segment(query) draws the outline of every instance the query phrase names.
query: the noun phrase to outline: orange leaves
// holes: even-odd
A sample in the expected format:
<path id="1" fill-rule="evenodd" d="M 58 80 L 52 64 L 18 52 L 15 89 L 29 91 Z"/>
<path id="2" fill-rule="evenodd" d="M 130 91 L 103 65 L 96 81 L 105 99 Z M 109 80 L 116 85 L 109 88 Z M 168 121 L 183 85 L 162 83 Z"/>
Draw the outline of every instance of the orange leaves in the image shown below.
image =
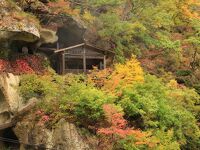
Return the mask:
<path id="1" fill-rule="evenodd" d="M 200 6 L 200 2 L 197 0 L 185 0 L 182 6 L 181 5 L 182 12 L 186 17 L 191 18 L 200 18 L 199 14 L 198 9 Z M 194 10 L 197 8 L 197 11 Z"/>
<path id="2" fill-rule="evenodd" d="M 105 128 L 99 128 L 97 132 L 102 135 L 108 135 L 106 136 L 112 135 L 116 135 L 120 137 L 120 138 L 124 138 L 129 135 L 133 135 L 139 140 L 141 138 L 145 136 L 146 135 L 139 130 L 134 130 L 132 129 L 127 127 L 127 122 L 123 117 L 123 115 L 122 111 L 120 111 L 118 107 L 112 104 L 105 104 L 103 107 L 104 112 L 106 117 L 106 119 L 109 125 L 109 127 Z"/>
<path id="3" fill-rule="evenodd" d="M 98 88 L 102 88 L 105 84 L 105 83 L 109 78 L 109 77 L 112 73 L 113 71 L 112 70 L 108 68 L 103 70 L 98 70 L 97 68 L 93 68 L 88 76 L 88 82 L 93 84 Z"/>
<path id="4" fill-rule="evenodd" d="M 48 5 L 52 10 L 55 14 L 64 13 L 71 15 L 75 15 L 79 13 L 79 11 L 77 10 L 73 10 L 70 6 L 70 2 L 68 1 L 63 0 L 59 0 L 55 2 L 49 2 Z"/>
<path id="5" fill-rule="evenodd" d="M 127 124 L 127 122 L 123 117 L 123 113 L 114 106 L 116 105 L 106 104 L 108 105 L 103 105 L 103 110 L 104 110 L 107 121 L 113 125 L 114 126 L 118 128 L 125 128 Z"/>
<path id="6" fill-rule="evenodd" d="M 0 60 L 0 72 L 3 72 L 8 70 L 8 68 L 10 65 L 8 61 L 1 59 Z"/>
<path id="7" fill-rule="evenodd" d="M 126 126 L 128 125 L 127 121 L 123 118 L 123 112 L 118 107 L 113 104 L 105 104 L 103 107 L 104 112 L 106 117 L 106 121 L 108 122 L 108 127 L 106 128 L 101 128 L 97 130 L 98 134 L 103 135 L 108 138 L 109 138 L 111 144 L 112 143 L 117 141 L 117 140 L 126 138 L 128 136 L 134 136 L 136 143 L 135 144 L 139 145 L 148 144 L 142 140 L 146 135 L 146 134 L 139 130 L 135 130 Z"/>

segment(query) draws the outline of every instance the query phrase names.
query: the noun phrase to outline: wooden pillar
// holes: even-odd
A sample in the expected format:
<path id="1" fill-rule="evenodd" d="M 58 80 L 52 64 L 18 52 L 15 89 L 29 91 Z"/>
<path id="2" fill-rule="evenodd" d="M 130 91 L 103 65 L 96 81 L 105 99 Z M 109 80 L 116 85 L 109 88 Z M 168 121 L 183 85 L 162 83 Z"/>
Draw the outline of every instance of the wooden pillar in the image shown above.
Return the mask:
<path id="1" fill-rule="evenodd" d="M 65 72 L 65 52 L 62 52 L 62 73 L 64 76 Z"/>
<path id="2" fill-rule="evenodd" d="M 104 65 L 104 69 L 106 69 L 106 55 L 104 55 L 104 60 L 103 61 Z"/>
<path id="3" fill-rule="evenodd" d="M 83 47 L 83 68 L 85 74 L 86 72 L 86 53 L 85 44 Z"/>

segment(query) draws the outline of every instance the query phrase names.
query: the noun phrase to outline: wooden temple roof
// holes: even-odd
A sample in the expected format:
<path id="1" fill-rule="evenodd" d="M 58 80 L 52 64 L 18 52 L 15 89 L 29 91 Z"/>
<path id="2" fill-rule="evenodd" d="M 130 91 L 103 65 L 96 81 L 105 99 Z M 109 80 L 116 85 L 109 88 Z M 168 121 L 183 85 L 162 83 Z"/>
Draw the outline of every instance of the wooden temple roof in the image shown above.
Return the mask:
<path id="1" fill-rule="evenodd" d="M 43 50 L 52 51 L 55 53 L 63 52 L 66 51 L 79 47 L 85 46 L 90 47 L 103 52 L 108 52 L 112 54 L 114 54 L 116 53 L 110 50 L 106 50 L 95 46 L 87 43 L 82 43 L 80 44 L 79 44 L 72 46 L 60 49 L 53 48 L 49 48 L 43 47 L 39 48 L 39 50 Z"/>

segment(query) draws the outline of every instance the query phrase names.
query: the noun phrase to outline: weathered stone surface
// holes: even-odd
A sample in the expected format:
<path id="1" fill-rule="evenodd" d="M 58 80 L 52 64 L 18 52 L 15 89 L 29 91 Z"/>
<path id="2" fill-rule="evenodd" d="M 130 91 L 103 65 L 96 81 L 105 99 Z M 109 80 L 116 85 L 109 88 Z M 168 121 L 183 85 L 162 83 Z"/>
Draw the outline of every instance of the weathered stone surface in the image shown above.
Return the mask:
<path id="1" fill-rule="evenodd" d="M 0 3 L 0 39 L 3 38 L 12 38 L 13 40 L 17 38 L 17 39 L 27 41 L 34 41 L 40 37 L 39 30 L 39 23 L 37 23 L 37 21 L 34 17 L 23 12 L 16 4 L 9 0 L 1 0 Z"/>
<path id="2" fill-rule="evenodd" d="M 19 150 L 31 150 L 37 147 L 40 148 L 44 147 L 45 148 L 59 150 L 91 150 L 91 147 L 83 140 L 82 136 L 80 136 L 78 129 L 74 124 L 68 122 L 63 119 L 61 119 L 58 123 L 54 129 L 49 129 L 36 125 L 32 125 L 35 123 L 29 123 L 31 122 L 25 120 L 17 124 L 14 130 L 16 134 L 20 141 L 24 141 L 24 143 L 27 143 L 31 145 L 36 145 L 38 146 L 21 145 L 21 149 Z"/>
<path id="3" fill-rule="evenodd" d="M 9 109 L 13 111 L 14 112 L 18 110 L 18 108 L 22 105 L 21 103 L 21 99 L 17 90 L 17 88 L 19 85 L 19 80 L 20 82 L 19 76 L 16 76 L 10 73 L 6 74 L 5 72 L 5 74 L 1 74 L 0 77 L 0 85 L 3 95 L 4 93 L 5 101 L 7 102 Z"/>
<path id="4" fill-rule="evenodd" d="M 20 104 L 19 105 L 20 98 L 17 92 L 17 89 L 15 89 L 15 86 L 18 86 L 19 82 L 19 78 L 18 76 L 14 76 L 14 75 L 10 73 L 8 74 L 4 73 L 6 74 L 1 74 L 0 77 L 0 84 L 1 94 L 1 98 L 0 103 L 1 101 L 0 111 L 6 110 L 10 109 L 8 110 L 16 111 L 18 108 Z"/>
<path id="5" fill-rule="evenodd" d="M 54 138 L 53 139 L 54 146 L 52 147 L 61 150 L 84 150 L 88 149 L 89 150 L 89 146 L 86 144 L 85 144 L 83 140 L 80 136 L 75 125 L 65 121 L 66 120 L 60 120 L 60 122 L 58 124 L 56 129 L 54 130 L 53 135 Z"/>
<path id="6" fill-rule="evenodd" d="M 11 122 L 13 114 L 15 113 L 20 106 L 21 100 L 16 88 L 19 84 L 19 77 L 12 74 L 1 74 L 0 77 L 0 125 L 3 125 L 7 123 L 9 124 Z"/>
<path id="7" fill-rule="evenodd" d="M 53 43 L 57 41 L 58 39 L 58 35 L 57 37 L 56 32 L 48 29 L 42 28 L 40 32 L 41 36 L 40 41 L 42 43 Z"/>
<path id="8" fill-rule="evenodd" d="M 23 103 L 23 101 L 19 94 L 18 88 L 20 80 L 19 76 L 16 76 L 10 73 L 2 73 L 4 74 L 0 74 L 0 130 L 5 128 L 13 126 L 17 121 L 17 118 L 24 113 L 30 110 L 35 104 L 37 100 L 34 98 L 31 99 L 27 102 L 29 103 Z"/>
<path id="9" fill-rule="evenodd" d="M 46 0 L 16 0 L 17 4 L 24 10 L 26 11 L 36 13 L 34 12 L 39 13 L 49 13 L 50 11 L 48 8 L 48 6 L 44 5 L 50 1 Z"/>

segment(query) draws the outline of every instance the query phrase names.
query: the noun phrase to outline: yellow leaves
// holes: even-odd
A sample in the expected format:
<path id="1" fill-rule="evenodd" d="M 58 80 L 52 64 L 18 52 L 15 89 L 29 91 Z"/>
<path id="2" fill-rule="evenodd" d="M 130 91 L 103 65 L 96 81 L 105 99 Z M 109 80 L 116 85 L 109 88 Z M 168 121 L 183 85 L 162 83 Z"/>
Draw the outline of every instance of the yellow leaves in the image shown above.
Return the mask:
<path id="1" fill-rule="evenodd" d="M 92 14 L 88 11 L 85 11 L 82 17 L 83 19 L 84 20 L 89 23 L 92 23 L 95 19 L 95 17 L 91 15 Z"/>
<path id="2" fill-rule="evenodd" d="M 94 69 L 90 71 L 90 74 L 88 74 L 88 80 L 87 78 L 88 83 L 93 84 L 94 84 L 94 86 L 98 88 L 102 88 L 105 84 L 105 82 L 109 79 L 112 72 L 112 70 L 108 68 L 103 70 L 99 70 L 95 67 L 92 68 Z"/>
<path id="3" fill-rule="evenodd" d="M 168 82 L 168 87 L 173 88 L 178 88 L 178 84 L 176 80 L 172 79 L 174 80 L 170 80 L 169 84 Z"/>
<path id="4" fill-rule="evenodd" d="M 112 75 L 113 82 L 113 86 L 119 85 L 123 87 L 123 88 L 128 86 L 134 83 L 135 82 L 142 82 L 144 81 L 143 72 L 142 68 L 141 68 L 140 64 L 136 58 L 134 57 L 136 56 L 131 56 L 133 57 L 124 64 L 117 64 L 115 65 L 115 69 Z"/>
<path id="5" fill-rule="evenodd" d="M 184 88 L 182 87 L 178 84 L 176 80 L 172 79 L 172 81 L 171 79 L 167 85 L 171 90 L 170 91 L 169 93 L 168 91 L 168 95 L 171 97 L 176 98 L 176 100 L 181 99 L 182 99 L 182 94 L 184 93 L 181 92 L 181 88 Z"/>
<path id="6" fill-rule="evenodd" d="M 124 64 L 117 64 L 115 65 L 115 69 L 114 74 L 119 75 L 126 81 L 129 82 L 135 81 L 139 81 L 139 82 L 144 80 L 143 75 L 143 71 L 141 67 L 140 68 L 140 63 L 138 61 L 135 57 L 136 56 L 132 56 L 132 58 Z"/>
<path id="7" fill-rule="evenodd" d="M 139 62 L 138 61 L 135 57 L 136 56 L 131 56 L 133 57 L 129 60 L 127 60 L 125 64 L 116 64 L 113 73 L 111 75 L 110 80 L 108 80 L 105 84 L 104 88 L 105 90 L 114 91 L 117 89 L 122 89 L 132 85 L 133 84 L 137 82 L 143 82 L 144 80 L 144 74 Z"/>
<path id="8" fill-rule="evenodd" d="M 120 91 L 125 88 L 131 86 L 135 83 L 142 82 L 144 81 L 144 74 L 139 62 L 138 61 L 135 56 L 131 56 L 133 57 L 129 60 L 127 60 L 125 64 L 116 64 L 113 71 L 110 69 L 103 70 L 101 71 L 95 71 L 88 75 L 88 78 L 91 84 L 92 81 L 97 87 L 99 87 L 108 92 L 111 92 Z"/>

